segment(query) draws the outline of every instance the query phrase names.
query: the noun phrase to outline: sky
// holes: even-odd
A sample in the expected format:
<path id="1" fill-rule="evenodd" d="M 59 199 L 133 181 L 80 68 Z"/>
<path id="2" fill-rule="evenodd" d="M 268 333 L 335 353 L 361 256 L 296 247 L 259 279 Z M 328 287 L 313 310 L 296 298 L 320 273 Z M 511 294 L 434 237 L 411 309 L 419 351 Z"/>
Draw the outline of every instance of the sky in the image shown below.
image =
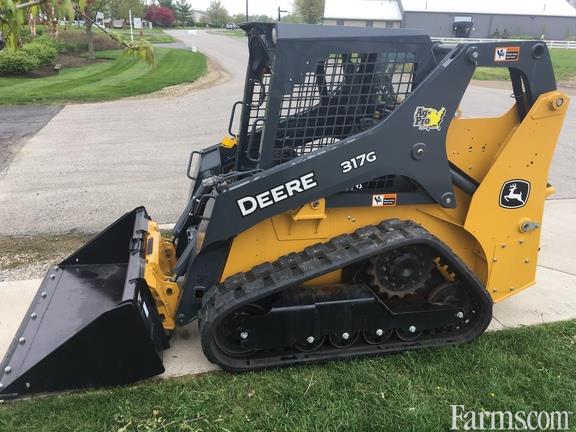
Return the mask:
<path id="1" fill-rule="evenodd" d="M 293 0 L 248 0 L 249 10 L 249 14 L 264 14 L 273 17 L 277 17 L 277 8 L 280 6 L 282 10 L 292 11 L 293 7 L 292 6 Z M 239 13 L 245 13 L 245 8 L 246 0 L 220 0 L 223 6 L 227 8 L 228 12 L 232 15 Z M 203 11 L 207 9 L 210 3 L 210 0 L 189 0 L 188 2 L 192 5 L 193 9 Z"/>

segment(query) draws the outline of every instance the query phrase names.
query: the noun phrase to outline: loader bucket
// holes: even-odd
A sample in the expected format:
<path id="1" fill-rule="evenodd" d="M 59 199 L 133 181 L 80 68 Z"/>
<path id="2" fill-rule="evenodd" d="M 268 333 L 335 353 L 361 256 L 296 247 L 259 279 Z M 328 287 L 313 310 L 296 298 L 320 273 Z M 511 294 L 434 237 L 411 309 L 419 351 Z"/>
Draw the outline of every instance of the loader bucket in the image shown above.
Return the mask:
<path id="1" fill-rule="evenodd" d="M 143 277 L 145 261 L 145 239 L 149 218 L 144 208 L 137 208 L 119 219 L 87 244 L 47 273 L 1 364 L 0 375 L 0 400 L 32 393 L 87 387 L 126 384 L 164 372 L 160 353 L 168 344 L 156 307 Z"/>

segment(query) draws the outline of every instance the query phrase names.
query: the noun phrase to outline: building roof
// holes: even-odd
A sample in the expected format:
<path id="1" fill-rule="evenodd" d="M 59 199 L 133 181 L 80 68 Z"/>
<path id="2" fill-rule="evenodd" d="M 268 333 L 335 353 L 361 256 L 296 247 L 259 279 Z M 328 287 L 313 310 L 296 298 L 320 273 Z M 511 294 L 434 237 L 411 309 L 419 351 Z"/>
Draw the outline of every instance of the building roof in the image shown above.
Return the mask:
<path id="1" fill-rule="evenodd" d="M 278 42 L 294 40 L 296 41 L 305 40 L 322 40 L 339 39 L 344 40 L 349 39 L 353 42 L 357 42 L 358 38 L 366 37 L 375 38 L 389 38 L 408 37 L 411 42 L 416 43 L 431 43 L 430 38 L 424 30 L 403 28 L 399 29 L 352 26 L 338 26 L 326 25 L 322 26 L 307 24 L 293 24 L 279 22 L 281 23 L 249 23 L 241 24 L 241 28 L 248 32 L 253 27 L 261 27 L 276 28 Z"/>
<path id="2" fill-rule="evenodd" d="M 464 13 L 473 14 L 475 13 L 486 14 L 523 15 L 538 16 L 565 16 L 576 17 L 576 9 L 566 0 L 399 0 L 402 4 L 404 11 L 411 12 L 435 12 Z"/>
<path id="3" fill-rule="evenodd" d="M 371 20 L 402 21 L 402 15 L 397 0 L 325 0 L 324 20 L 325 19 Z"/>

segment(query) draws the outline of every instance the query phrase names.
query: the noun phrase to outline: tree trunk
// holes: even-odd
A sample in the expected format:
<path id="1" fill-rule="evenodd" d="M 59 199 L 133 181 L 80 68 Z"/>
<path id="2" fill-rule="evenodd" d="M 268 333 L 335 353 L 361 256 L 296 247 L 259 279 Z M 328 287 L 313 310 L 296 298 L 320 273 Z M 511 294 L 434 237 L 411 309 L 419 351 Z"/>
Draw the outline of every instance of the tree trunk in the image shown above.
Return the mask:
<path id="1" fill-rule="evenodd" d="M 30 12 L 29 17 L 29 22 L 28 20 L 29 25 L 30 33 L 32 37 L 35 37 L 37 35 L 36 32 L 36 18 L 34 14 L 35 13 Z"/>
<path id="2" fill-rule="evenodd" d="M 88 58 L 92 61 L 96 59 L 95 54 L 94 48 L 94 44 L 92 28 L 92 23 L 88 20 L 85 21 L 87 39 L 88 41 Z"/>
<path id="3" fill-rule="evenodd" d="M 50 5 L 48 9 L 49 11 L 48 15 L 47 16 L 49 23 L 49 28 L 51 33 L 55 38 L 58 34 L 58 26 L 57 22 L 56 11 L 54 5 Z"/>

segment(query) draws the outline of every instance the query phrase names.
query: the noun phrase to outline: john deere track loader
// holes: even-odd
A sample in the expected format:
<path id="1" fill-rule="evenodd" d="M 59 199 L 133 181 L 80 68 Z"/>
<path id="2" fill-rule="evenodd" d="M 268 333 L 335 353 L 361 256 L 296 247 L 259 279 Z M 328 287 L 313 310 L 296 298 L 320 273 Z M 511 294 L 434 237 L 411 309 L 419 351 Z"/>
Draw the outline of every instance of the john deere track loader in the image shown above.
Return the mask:
<path id="1" fill-rule="evenodd" d="M 0 373 L 0 393 L 3 398 L 34 392 L 128 383 L 164 372 L 160 355 L 175 328 L 197 320 L 206 357 L 226 370 L 240 371 L 388 353 L 467 342 L 481 335 L 491 321 L 492 305 L 534 284 L 545 198 L 555 190 L 547 181 L 547 173 L 569 100 L 557 89 L 546 44 L 537 41 L 447 45 L 436 44 L 419 31 L 274 24 L 245 24 L 250 52 L 243 99 L 234 105 L 228 136 L 222 143 L 191 154 L 187 174 L 191 181 L 190 198 L 169 239 L 164 237 L 143 207 L 131 211 L 48 272 L 2 363 Z M 513 95 L 508 112 L 493 118 L 465 118 L 458 107 L 477 67 L 509 69 Z"/>

